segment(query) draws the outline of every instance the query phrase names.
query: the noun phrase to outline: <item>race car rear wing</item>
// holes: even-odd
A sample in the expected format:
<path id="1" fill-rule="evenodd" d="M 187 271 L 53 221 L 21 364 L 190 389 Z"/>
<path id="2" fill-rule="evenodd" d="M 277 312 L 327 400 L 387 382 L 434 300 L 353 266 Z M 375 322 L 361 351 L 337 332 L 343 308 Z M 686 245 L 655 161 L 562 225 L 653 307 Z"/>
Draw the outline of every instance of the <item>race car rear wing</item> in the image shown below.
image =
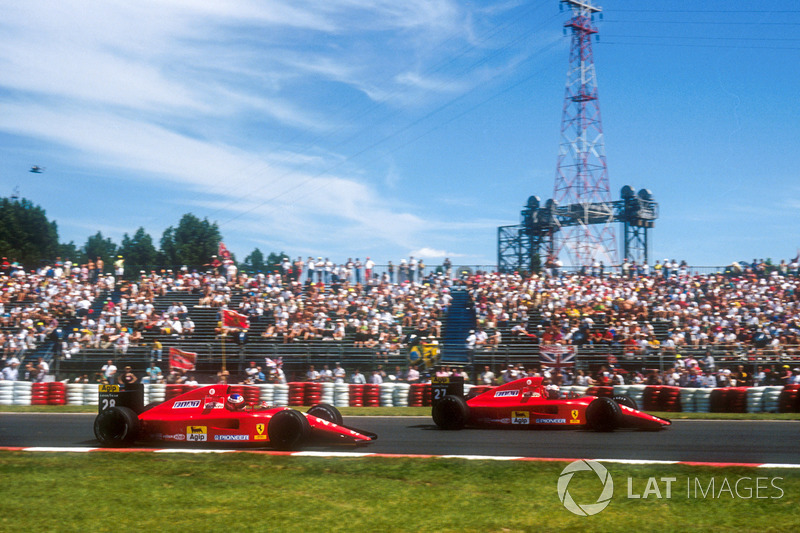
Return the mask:
<path id="1" fill-rule="evenodd" d="M 144 386 L 140 383 L 122 385 L 102 384 L 98 385 L 99 389 L 98 406 L 98 414 L 111 407 L 128 407 L 138 414 L 144 411 Z"/>
<path id="2" fill-rule="evenodd" d="M 433 377 L 431 380 L 431 402 L 434 403 L 442 399 L 447 395 L 453 395 L 464 396 L 464 380 L 462 376 L 447 376 L 445 377 Z"/>

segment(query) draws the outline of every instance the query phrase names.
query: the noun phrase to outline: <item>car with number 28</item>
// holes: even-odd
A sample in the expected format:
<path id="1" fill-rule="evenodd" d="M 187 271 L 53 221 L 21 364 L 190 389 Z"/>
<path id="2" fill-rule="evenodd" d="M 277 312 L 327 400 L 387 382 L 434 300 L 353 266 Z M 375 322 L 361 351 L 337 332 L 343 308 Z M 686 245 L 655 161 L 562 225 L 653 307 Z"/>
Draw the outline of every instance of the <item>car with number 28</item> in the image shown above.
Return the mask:
<path id="1" fill-rule="evenodd" d="M 136 383 L 126 388 L 118 385 L 100 385 L 99 412 L 94 423 L 94 432 L 97 439 L 104 447 L 128 446 L 138 441 L 151 441 L 174 443 L 197 443 L 205 445 L 266 446 L 280 450 L 293 450 L 315 444 L 337 444 L 360 445 L 378 439 L 376 434 L 344 426 L 341 413 L 333 406 L 323 403 L 313 406 L 305 413 L 286 407 L 274 407 L 262 404 L 249 405 L 241 394 L 232 391 L 229 385 L 211 385 L 191 390 L 159 404 L 143 406 L 143 387 Z"/>

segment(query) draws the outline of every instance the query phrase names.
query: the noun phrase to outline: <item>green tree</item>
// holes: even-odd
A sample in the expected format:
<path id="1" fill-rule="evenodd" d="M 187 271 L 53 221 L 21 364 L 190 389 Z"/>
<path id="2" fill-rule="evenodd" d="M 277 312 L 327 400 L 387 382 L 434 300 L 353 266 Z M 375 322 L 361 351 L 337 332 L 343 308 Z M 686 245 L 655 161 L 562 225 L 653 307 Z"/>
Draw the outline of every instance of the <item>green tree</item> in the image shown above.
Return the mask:
<path id="1" fill-rule="evenodd" d="M 289 259 L 288 255 L 282 251 L 277 254 L 273 252 L 268 255 L 266 268 L 270 271 L 274 271 L 276 270 L 280 271 L 280 265 L 284 258 Z"/>
<path id="2" fill-rule="evenodd" d="M 11 260 L 15 259 L 28 268 L 38 267 L 42 261 L 54 260 L 58 253 L 58 232 L 56 223 L 48 221 L 45 211 L 40 206 L 35 206 L 27 199 L 20 200 L 4 198 L 0 201 L 0 255 L 7 257 Z"/>
<path id="3" fill-rule="evenodd" d="M 246 268 L 252 272 L 262 271 L 266 270 L 266 266 L 263 253 L 261 252 L 259 248 L 255 248 L 251 254 L 246 257 L 244 262 Z"/>
<path id="4" fill-rule="evenodd" d="M 89 237 L 82 249 L 88 260 L 96 260 L 99 256 L 105 264 L 104 273 L 110 272 L 112 268 L 113 260 L 116 255 L 117 245 L 112 242 L 110 238 L 104 238 L 100 230 L 93 236 Z"/>
<path id="5" fill-rule="evenodd" d="M 206 219 L 201 220 L 191 213 L 186 213 L 181 219 L 177 227 L 168 227 L 162 235 L 160 246 L 162 263 L 176 267 L 182 265 L 197 267 L 209 263 L 211 259 L 217 252 L 219 243 L 222 239 L 216 223 L 211 223 Z"/>
<path id="6" fill-rule="evenodd" d="M 126 232 L 123 237 L 121 245 L 118 252 L 125 260 L 126 270 L 126 274 L 131 273 L 132 275 L 141 270 L 150 271 L 156 264 L 158 253 L 153 243 L 153 239 L 149 234 L 145 232 L 144 228 L 140 227 L 131 239 Z"/>

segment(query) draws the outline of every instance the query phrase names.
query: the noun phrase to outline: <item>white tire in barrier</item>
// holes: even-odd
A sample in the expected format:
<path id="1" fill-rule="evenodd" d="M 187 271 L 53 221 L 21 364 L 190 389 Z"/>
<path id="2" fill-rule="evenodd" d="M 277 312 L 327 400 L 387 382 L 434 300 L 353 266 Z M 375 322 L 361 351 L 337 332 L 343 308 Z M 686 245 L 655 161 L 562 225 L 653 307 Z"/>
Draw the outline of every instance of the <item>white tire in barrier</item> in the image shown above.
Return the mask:
<path id="1" fill-rule="evenodd" d="M 762 398 L 763 409 L 765 412 L 776 413 L 779 409 L 779 399 L 784 386 L 766 386 Z"/>
<path id="2" fill-rule="evenodd" d="M 685 387 L 680 389 L 681 411 L 684 412 L 696 412 L 695 400 L 695 396 L 698 389 L 696 388 L 691 388 Z"/>
<path id="3" fill-rule="evenodd" d="M 288 406 L 289 402 L 289 388 L 288 384 L 275 384 L 273 394 L 273 405 L 278 406 Z"/>
<path id="4" fill-rule="evenodd" d="M 756 413 L 763 412 L 763 400 L 765 387 L 750 387 L 747 391 L 747 402 L 746 409 L 748 413 Z"/>
<path id="5" fill-rule="evenodd" d="M 395 383 L 382 383 L 379 387 L 380 392 L 379 397 L 379 402 L 381 407 L 393 407 L 393 402 Z"/>
<path id="6" fill-rule="evenodd" d="M 614 385 L 613 388 L 612 392 L 614 396 L 630 396 L 629 391 L 630 386 L 628 385 Z"/>
<path id="7" fill-rule="evenodd" d="M 8 399 L 0 398 L 0 405 L 13 405 L 13 399 Z"/>
<path id="8" fill-rule="evenodd" d="M 274 384 L 258 384 L 259 392 L 259 401 L 266 402 L 272 406 L 274 399 Z"/>
<path id="9" fill-rule="evenodd" d="M 349 385 L 346 383 L 335 383 L 334 386 L 334 401 L 333 405 L 337 407 L 349 407 Z"/>
<path id="10" fill-rule="evenodd" d="M 408 397 L 410 389 L 410 384 L 406 383 L 395 383 L 393 402 L 394 406 L 403 407 L 408 406 Z M 465 385 L 465 393 L 466 391 L 466 387 Z"/>
<path id="11" fill-rule="evenodd" d="M 710 412 L 710 399 L 711 393 L 713 389 L 707 388 L 700 388 L 696 390 L 694 396 L 694 402 L 695 412 Z"/>

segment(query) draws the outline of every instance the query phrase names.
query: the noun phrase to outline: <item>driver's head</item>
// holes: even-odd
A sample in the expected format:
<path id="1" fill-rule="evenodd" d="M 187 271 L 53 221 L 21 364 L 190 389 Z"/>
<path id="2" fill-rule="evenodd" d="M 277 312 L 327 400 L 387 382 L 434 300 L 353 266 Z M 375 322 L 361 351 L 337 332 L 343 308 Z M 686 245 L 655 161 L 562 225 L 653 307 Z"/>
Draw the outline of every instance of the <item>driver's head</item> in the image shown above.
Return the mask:
<path id="1" fill-rule="evenodd" d="M 557 385 L 551 384 L 545 387 L 548 399 L 558 399 L 560 395 L 560 389 Z"/>
<path id="2" fill-rule="evenodd" d="M 242 395 L 237 393 L 233 393 L 228 396 L 226 400 L 226 404 L 229 409 L 234 410 L 240 410 L 244 408 L 245 404 L 245 400 Z"/>

